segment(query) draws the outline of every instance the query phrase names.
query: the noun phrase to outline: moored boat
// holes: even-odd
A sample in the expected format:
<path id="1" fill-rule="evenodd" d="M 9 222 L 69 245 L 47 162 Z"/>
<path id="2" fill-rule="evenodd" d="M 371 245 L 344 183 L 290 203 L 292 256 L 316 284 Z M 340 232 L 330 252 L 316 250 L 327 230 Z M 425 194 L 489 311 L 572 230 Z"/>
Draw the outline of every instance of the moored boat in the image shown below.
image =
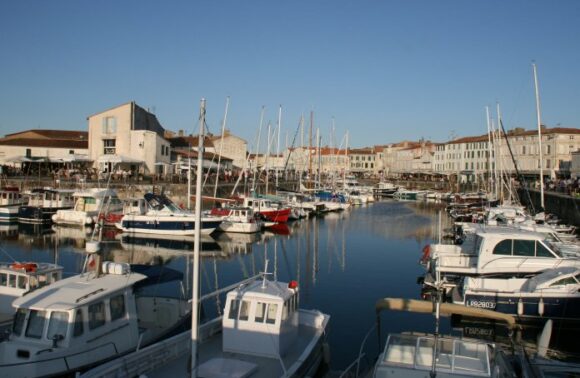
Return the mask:
<path id="1" fill-rule="evenodd" d="M 263 278 L 243 284 L 228 292 L 223 316 L 211 320 L 201 325 L 199 331 L 197 377 L 221 376 L 219 372 L 229 371 L 228 376 L 275 377 L 297 377 L 312 376 L 317 370 L 324 358 L 324 349 L 325 333 L 330 317 L 316 310 L 299 309 L 299 290 L 296 282 L 285 283 L 267 280 L 265 273 Z M 114 376 L 121 371 L 134 375 L 145 374 L 149 377 L 161 377 L 166 376 L 179 377 L 188 375 L 188 345 L 191 341 L 191 332 L 186 332 L 163 342 L 143 349 L 86 373 L 82 377 Z M 162 354 L 164 359 L 154 358 Z"/>
<path id="2" fill-rule="evenodd" d="M 453 303 L 462 304 L 469 307 L 483 308 L 495 311 L 518 316 L 521 320 L 544 320 L 548 318 L 558 320 L 580 320 L 580 268 L 570 267 L 562 267 L 547 270 L 530 278 L 480 278 L 466 277 L 462 286 L 458 286 L 452 290 L 451 296 Z"/>
<path id="3" fill-rule="evenodd" d="M 14 300 L 32 291 L 55 282 L 62 278 L 63 267 L 53 263 L 35 262 L 14 262 L 10 263 L 0 263 L 0 326 L 11 322 L 14 314 L 14 308 L 11 306 Z"/>
<path id="4" fill-rule="evenodd" d="M 181 279 L 181 274 L 168 268 L 104 262 L 100 273 L 91 272 L 63 279 L 14 301 L 13 305 L 16 309 L 12 331 L 8 339 L 0 344 L 0 371 L 7 377 L 35 377 L 71 374 L 81 369 L 97 365 L 107 360 L 150 344 L 167 335 L 187 320 L 187 301 L 179 298 L 161 297 L 146 290 L 152 286 Z"/>
<path id="5" fill-rule="evenodd" d="M 255 216 L 253 210 L 248 207 L 231 207 L 229 213 L 222 221 L 218 228 L 220 231 L 238 233 L 253 233 L 258 232 L 263 228 L 263 223 L 259 218 Z"/>
<path id="6" fill-rule="evenodd" d="M 75 204 L 73 209 L 65 210 L 58 210 L 52 217 L 53 222 L 57 224 L 80 226 L 93 225 L 98 221 L 99 214 L 114 211 L 118 211 L 122 210 L 123 204 L 114 190 L 108 189 L 103 189 L 94 188 L 86 190 L 80 191 L 73 193 L 75 200 Z"/>
<path id="7" fill-rule="evenodd" d="M 22 223 L 51 223 L 53 215 L 59 210 L 72 209 L 75 203 L 73 196 L 74 190 L 44 188 L 32 189 L 27 195 L 28 199 L 28 204 L 19 207 L 18 212 L 18 221 Z"/>
<path id="8" fill-rule="evenodd" d="M 134 214 L 125 214 L 116 226 L 124 232 L 172 235 L 194 235 L 196 221 L 194 213 L 184 211 L 166 196 L 148 193 L 144 196 L 148 203 L 149 210 L 144 215 Z M 207 216 L 201 218 L 201 227 L 202 233 L 209 234 L 215 230 L 222 222 L 221 218 L 212 216 Z"/>
<path id="9" fill-rule="evenodd" d="M 0 222 L 8 222 L 17 220 L 18 216 L 18 210 L 20 206 L 25 204 L 25 199 L 17 188 L 11 187 L 5 187 L 0 190 Z"/>

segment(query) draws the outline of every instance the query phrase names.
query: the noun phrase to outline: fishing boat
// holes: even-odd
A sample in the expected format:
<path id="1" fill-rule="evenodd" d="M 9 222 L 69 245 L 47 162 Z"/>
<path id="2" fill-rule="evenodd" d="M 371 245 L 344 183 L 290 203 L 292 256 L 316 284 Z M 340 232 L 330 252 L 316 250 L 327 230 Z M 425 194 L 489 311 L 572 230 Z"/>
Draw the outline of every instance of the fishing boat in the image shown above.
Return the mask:
<path id="1" fill-rule="evenodd" d="M 520 319 L 543 320 L 548 318 L 558 320 L 580 320 L 580 269 L 573 267 L 562 267 L 547 270 L 530 278 L 482 278 L 466 277 L 462 286 L 455 287 L 451 293 L 452 302 L 470 307 L 483 308 L 508 314 L 517 315 Z"/>
<path id="2" fill-rule="evenodd" d="M 194 213 L 185 211 L 180 208 L 166 196 L 162 194 L 147 193 L 144 197 L 148 204 L 148 210 L 144 215 L 134 214 L 127 214 L 123 216 L 120 222 L 115 225 L 124 232 L 135 233 L 162 234 L 165 235 L 194 235 L 196 221 Z M 206 216 L 201 219 L 201 225 L 202 233 L 209 234 L 215 230 L 220 225 L 222 221 L 220 217 Z"/>
<path id="3" fill-rule="evenodd" d="M 218 228 L 218 230 L 225 232 L 240 233 L 255 233 L 260 231 L 263 226 L 263 222 L 257 217 L 255 215 L 252 209 L 248 207 L 231 207 L 229 213 L 222 221 Z"/>
<path id="4" fill-rule="evenodd" d="M 25 199 L 17 188 L 13 187 L 5 187 L 0 190 L 0 222 L 8 222 L 17 220 L 18 216 L 18 210 L 20 206 L 25 204 Z"/>
<path id="5" fill-rule="evenodd" d="M 261 278 L 247 281 L 227 293 L 224 311 L 224 315 L 208 321 L 199 327 L 197 376 L 202 377 L 222 376 L 226 371 L 229 377 L 296 377 L 313 376 L 325 356 L 324 348 L 325 334 L 330 317 L 316 310 L 299 309 L 299 289 L 296 280 L 288 283 L 268 280 L 265 272 Z M 129 376 L 145 374 L 149 377 L 159 377 L 166 376 L 179 377 L 188 375 L 188 344 L 191 340 L 191 331 L 181 334 L 85 373 L 82 377 L 114 376 L 121 371 Z"/>
<path id="6" fill-rule="evenodd" d="M 408 190 L 404 188 L 400 188 L 395 192 L 393 194 L 393 198 L 397 199 L 398 200 L 417 200 L 418 192 L 414 190 Z"/>
<path id="7" fill-rule="evenodd" d="M 33 377 L 67 375 L 146 346 L 175 331 L 186 321 L 188 313 L 188 302 L 180 298 L 163 297 L 157 294 L 155 288 L 163 283 L 179 281 L 182 276 L 179 272 L 160 266 L 143 266 L 120 263 L 103 262 L 99 270 L 66 278 L 39 289 L 13 302 L 16 312 L 10 338 L 0 344 L 0 370 L 5 377 Z"/>
<path id="8" fill-rule="evenodd" d="M 377 183 L 376 187 L 373 188 L 373 193 L 378 196 L 387 197 L 393 197 L 394 193 L 399 189 L 399 187 L 391 182 L 386 182 L 382 181 L 378 183 Z"/>
<path id="9" fill-rule="evenodd" d="M 281 202 L 265 198 L 255 197 L 243 197 L 243 207 L 247 207 L 252 208 L 254 212 L 260 216 L 264 221 L 276 223 L 285 223 L 288 221 L 291 211 L 290 207 L 284 206 Z"/>
<path id="10" fill-rule="evenodd" d="M 110 189 L 103 189 L 94 188 L 85 190 L 72 193 L 75 200 L 74 208 L 67 210 L 58 210 L 52 217 L 53 222 L 57 224 L 79 226 L 93 225 L 97 223 L 98 217 L 101 213 L 106 213 L 112 211 L 121 211 L 123 208 L 123 203 L 118 197 L 115 191 Z"/>
<path id="11" fill-rule="evenodd" d="M 35 262 L 14 262 L 10 263 L 0 263 L 0 328 L 7 323 L 11 323 L 14 313 L 14 308 L 11 306 L 14 300 L 32 291 L 55 282 L 62 279 L 63 267 L 53 263 Z"/>
<path id="12" fill-rule="evenodd" d="M 51 223 L 53 215 L 59 210 L 72 209 L 75 203 L 73 196 L 74 190 L 43 188 L 32 189 L 27 195 L 28 199 L 28 204 L 19 207 L 18 212 L 18 221 L 22 223 Z"/>

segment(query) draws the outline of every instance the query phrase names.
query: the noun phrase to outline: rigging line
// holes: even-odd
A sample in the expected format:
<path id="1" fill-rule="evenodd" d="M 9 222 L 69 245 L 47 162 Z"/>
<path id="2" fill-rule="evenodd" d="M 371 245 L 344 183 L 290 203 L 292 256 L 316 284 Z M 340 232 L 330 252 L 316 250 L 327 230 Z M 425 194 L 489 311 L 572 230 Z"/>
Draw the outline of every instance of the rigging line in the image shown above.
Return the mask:
<path id="1" fill-rule="evenodd" d="M 303 119 L 303 117 L 301 116 L 298 126 L 294 135 L 292 143 L 291 148 L 286 159 L 286 161 L 284 165 L 284 171 L 286 171 L 289 161 L 293 151 L 296 139 L 302 125 Z"/>
<path id="2" fill-rule="evenodd" d="M 513 162 L 518 178 L 523 185 L 525 193 L 527 194 L 527 198 L 529 202 L 528 207 L 534 215 L 535 213 L 535 208 L 532 202 L 531 198 L 525 179 L 521 174 L 518 167 L 517 162 L 515 158 L 506 132 L 503 123 L 503 121 L 499 118 L 499 122 L 501 129 L 500 133 L 502 133 L 506 142 L 507 146 Z M 544 211 L 544 209 L 541 210 Z"/>
<path id="3" fill-rule="evenodd" d="M 17 262 L 17 260 L 11 255 L 1 246 L 0 247 L 0 251 L 6 255 L 11 259 L 12 259 L 13 262 Z"/>

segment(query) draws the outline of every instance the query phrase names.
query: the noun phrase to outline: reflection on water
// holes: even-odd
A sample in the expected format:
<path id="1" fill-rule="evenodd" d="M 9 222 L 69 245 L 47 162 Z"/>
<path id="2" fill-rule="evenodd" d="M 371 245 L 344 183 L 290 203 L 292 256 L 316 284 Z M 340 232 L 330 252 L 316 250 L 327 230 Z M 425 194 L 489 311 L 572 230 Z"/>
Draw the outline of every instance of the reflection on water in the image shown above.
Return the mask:
<path id="1" fill-rule="evenodd" d="M 431 204 L 386 200 L 340 213 L 330 213 L 316 218 L 297 221 L 256 234 L 234 234 L 218 233 L 202 239 L 201 280 L 202 295 L 260 273 L 264 268 L 265 260 L 269 260 L 269 271 L 280 281 L 298 280 L 300 287 L 301 307 L 318 309 L 331 315 L 328 337 L 331 351 L 331 364 L 333 369 L 342 369 L 356 358 L 363 338 L 375 321 L 374 303 L 382 297 L 420 298 L 420 289 L 415 280 L 424 271 L 418 263 L 422 247 L 438 237 L 438 212 L 444 206 Z M 32 226 L 0 225 L 0 252 L 5 253 L 1 260 L 54 261 L 64 266 L 68 274 L 79 272 L 83 264 L 85 243 L 91 237 L 92 229 L 51 226 L 40 228 Z M 188 294 L 191 290 L 191 277 L 193 238 L 144 235 L 123 235 L 112 229 L 105 229 L 102 246 L 104 258 L 112 261 L 145 264 L 162 264 L 184 272 L 184 288 Z M 384 332 L 400 332 L 412 330 L 424 332 L 434 332 L 433 315 L 390 312 L 381 315 Z M 443 332 L 459 332 L 470 336 L 489 335 L 494 341 L 503 342 L 501 330 L 472 324 L 452 323 L 444 318 L 441 328 Z M 573 351 L 568 333 L 555 328 L 552 346 L 567 352 Z M 203 308 L 206 317 L 222 312 L 224 295 L 205 303 Z M 365 348 L 367 355 L 374 356 L 379 350 L 376 336 Z M 533 341 L 535 330 L 522 332 L 521 340 Z M 443 211 L 441 228 L 448 228 L 451 224 Z"/>

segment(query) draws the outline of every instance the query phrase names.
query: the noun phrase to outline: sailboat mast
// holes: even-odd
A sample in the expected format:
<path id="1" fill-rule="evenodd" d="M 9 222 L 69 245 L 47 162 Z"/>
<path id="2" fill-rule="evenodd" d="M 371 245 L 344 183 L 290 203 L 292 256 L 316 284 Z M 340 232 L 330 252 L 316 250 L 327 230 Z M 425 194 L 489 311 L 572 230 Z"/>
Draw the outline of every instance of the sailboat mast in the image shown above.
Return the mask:
<path id="1" fill-rule="evenodd" d="M 486 113 L 487 128 L 488 140 L 488 177 L 488 181 L 489 189 L 492 193 L 493 199 L 497 199 L 497 193 L 494 193 L 495 189 L 492 184 L 493 184 L 492 173 L 492 143 L 490 121 L 490 116 L 489 107 L 487 106 L 485 107 Z"/>
<path id="2" fill-rule="evenodd" d="M 215 183 L 214 190 L 214 202 L 217 195 L 217 189 L 219 180 L 219 176 L 221 163 L 221 158 L 223 150 L 224 142 L 225 127 L 227 119 L 228 110 L 230 97 L 228 96 L 226 100 L 226 104 L 224 118 L 222 124 L 221 130 L 221 134 L 220 149 L 218 157 L 217 170 Z"/>
<path id="3" fill-rule="evenodd" d="M 256 176 L 258 169 L 258 161 L 259 161 L 258 157 L 260 149 L 260 144 L 261 134 L 263 122 L 265 108 L 266 107 L 262 106 L 258 134 L 256 152 L 254 157 L 255 163 L 254 171 L 253 173 L 252 192 L 254 192 L 255 194 L 256 188 L 256 182 L 257 178 Z"/>
<path id="4" fill-rule="evenodd" d="M 310 183 L 312 180 L 312 138 L 313 118 L 313 111 L 311 111 L 310 114 L 310 121 L 309 140 L 308 161 L 309 166 L 308 170 L 309 180 Z M 310 189 L 310 184 L 309 187 Z"/>
<path id="5" fill-rule="evenodd" d="M 281 125 L 281 121 L 282 107 L 280 104 L 279 109 L 278 117 L 277 138 L 276 159 L 275 161 L 277 162 L 275 171 L 276 175 L 275 181 L 276 185 L 276 190 L 278 189 L 279 163 L 278 165 L 279 160 L 280 148 L 280 141 Z"/>
<path id="6" fill-rule="evenodd" d="M 200 127 L 198 149 L 195 208 L 194 248 L 193 269 L 193 274 L 192 313 L 191 342 L 191 372 L 190 376 L 196 377 L 197 361 L 197 351 L 198 329 L 199 321 L 198 317 L 199 297 L 200 292 L 199 283 L 200 250 L 201 230 L 201 208 L 202 198 L 203 148 L 205 116 L 205 99 L 201 99 L 200 108 Z"/>
<path id="7" fill-rule="evenodd" d="M 537 68 L 535 63 L 532 63 L 533 69 L 535 89 L 536 111 L 538 132 L 539 154 L 540 178 L 541 207 L 543 212 L 545 207 L 544 198 L 544 192 L 543 169 L 543 158 L 542 143 L 541 124 L 541 120 L 540 101 L 538 84 L 537 73 Z"/>

